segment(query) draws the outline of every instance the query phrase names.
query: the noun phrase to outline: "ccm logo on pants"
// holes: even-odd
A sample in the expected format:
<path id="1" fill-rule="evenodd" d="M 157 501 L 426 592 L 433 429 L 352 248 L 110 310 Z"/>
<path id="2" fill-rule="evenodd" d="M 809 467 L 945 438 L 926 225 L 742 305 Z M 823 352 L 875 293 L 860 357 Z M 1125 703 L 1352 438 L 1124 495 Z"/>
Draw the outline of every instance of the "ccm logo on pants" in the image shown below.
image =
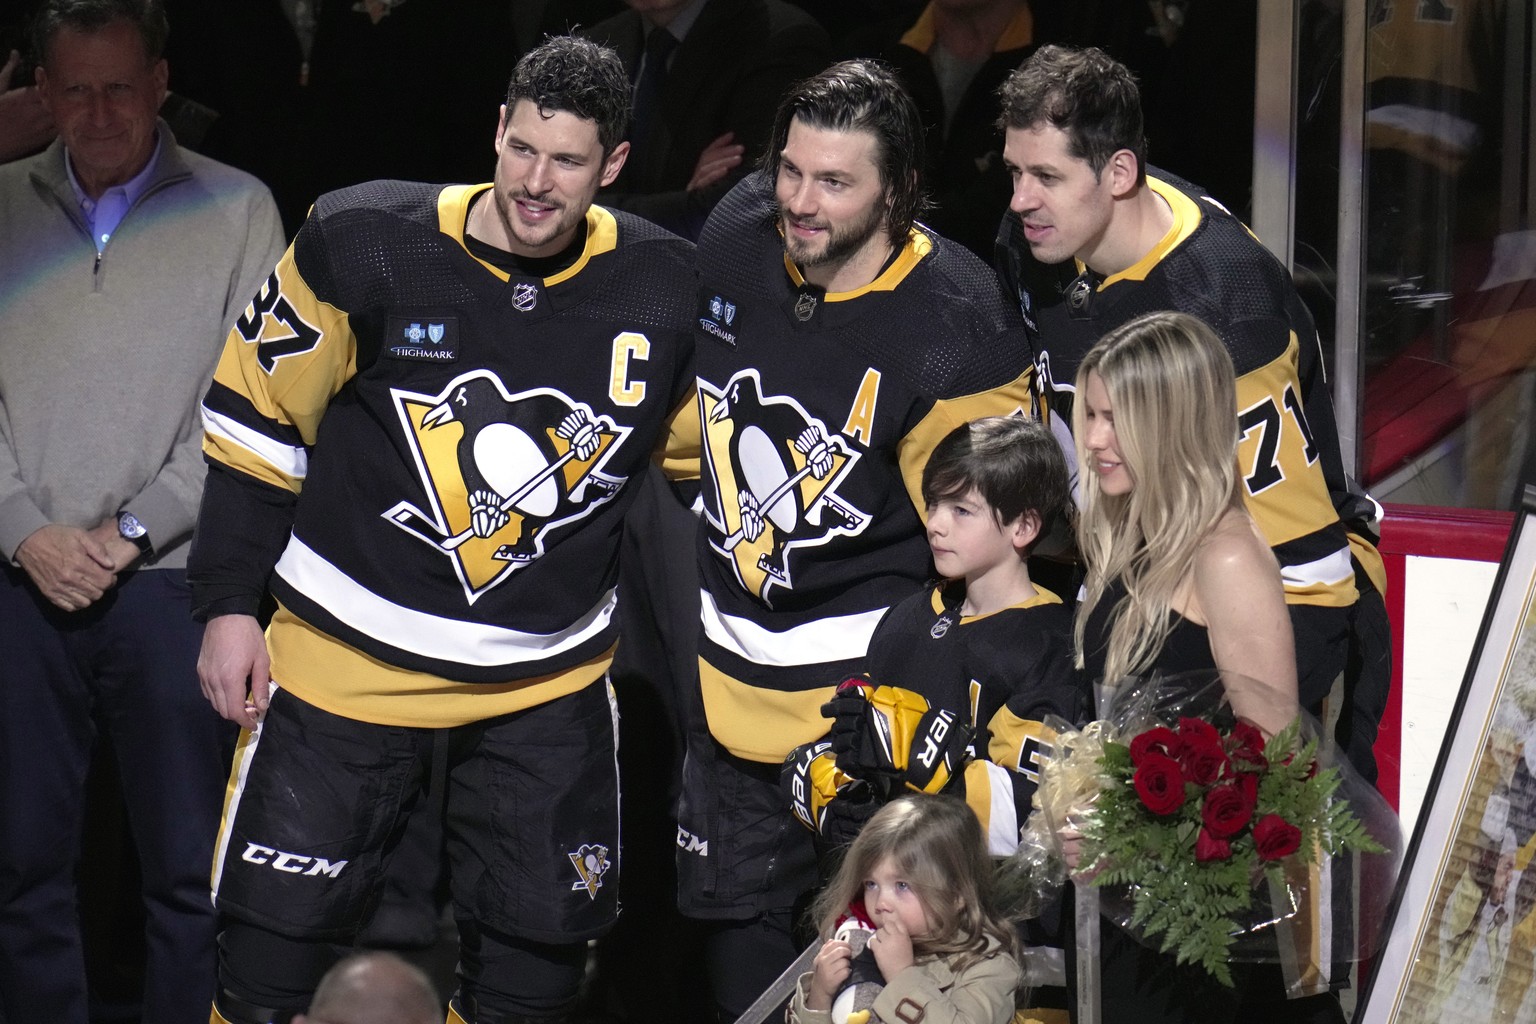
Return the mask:
<path id="1" fill-rule="evenodd" d="M 242 855 L 243 860 L 253 864 L 269 866 L 275 870 L 287 873 L 308 876 L 324 875 L 336 879 L 349 862 L 344 860 L 333 863 L 323 858 L 311 857 L 278 851 L 273 848 L 250 842 Z"/>

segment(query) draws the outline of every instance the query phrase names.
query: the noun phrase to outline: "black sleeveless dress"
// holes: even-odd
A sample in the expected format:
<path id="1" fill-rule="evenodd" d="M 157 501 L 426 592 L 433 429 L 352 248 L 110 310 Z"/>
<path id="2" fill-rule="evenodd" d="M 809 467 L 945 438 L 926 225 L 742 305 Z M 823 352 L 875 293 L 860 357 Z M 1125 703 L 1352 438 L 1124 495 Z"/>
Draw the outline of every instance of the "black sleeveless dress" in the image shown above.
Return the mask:
<path id="1" fill-rule="evenodd" d="M 1173 956 L 1144 946 L 1106 918 L 1101 920 L 1100 975 L 1102 1024 L 1181 1024 L 1185 1022 L 1211 1024 L 1235 1020 L 1247 965 L 1234 965 L 1235 990 L 1226 988 L 1198 967 L 1178 966 Z M 1175 614 L 1172 628 L 1153 664 L 1142 675 L 1180 673 L 1215 669 L 1207 628 Z M 1090 686 L 1102 680 L 1112 611 L 1125 596 L 1126 590 L 1118 580 L 1111 583 L 1087 620 L 1084 637 L 1084 683 Z M 1067 976 L 1070 988 L 1075 988 L 1076 942 L 1067 947 Z"/>

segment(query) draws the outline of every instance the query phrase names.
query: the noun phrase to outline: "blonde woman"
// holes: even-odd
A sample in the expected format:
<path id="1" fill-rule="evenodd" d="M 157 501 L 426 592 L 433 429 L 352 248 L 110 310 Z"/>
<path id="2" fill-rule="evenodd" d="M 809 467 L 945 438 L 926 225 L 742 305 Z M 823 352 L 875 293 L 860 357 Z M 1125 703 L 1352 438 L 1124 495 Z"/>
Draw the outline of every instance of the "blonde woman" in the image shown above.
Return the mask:
<path id="1" fill-rule="evenodd" d="M 1101 339 L 1082 361 L 1077 374 L 1074 433 L 1083 482 L 1078 541 L 1089 574 L 1075 624 L 1076 660 L 1091 682 L 1113 682 L 1128 675 L 1213 669 L 1264 684 L 1279 700 L 1245 690 L 1234 678 L 1233 710 L 1272 734 L 1287 723 L 1297 692 L 1293 639 L 1277 561 L 1245 508 L 1237 461 L 1238 431 L 1233 366 L 1224 344 L 1204 322 L 1186 314 L 1162 311 L 1134 319 Z"/>
<path id="2" fill-rule="evenodd" d="M 1141 316 L 1103 337 L 1078 367 L 1072 425 L 1083 479 L 1078 539 L 1088 575 L 1075 623 L 1075 659 L 1089 682 L 1115 682 L 1127 676 L 1220 669 L 1233 712 L 1273 735 L 1295 715 L 1297 679 L 1292 633 L 1277 561 L 1245 508 L 1237 457 L 1238 434 L 1233 363 L 1223 343 L 1203 321 L 1183 313 L 1162 312 Z M 1275 964 L 1233 964 L 1235 989 L 1224 988 L 1198 968 L 1176 966 L 1173 956 L 1146 948 L 1106 920 L 1100 953 L 1103 1024 L 1282 1020 L 1343 1023 L 1338 1003 L 1331 994 L 1286 1001 Z"/>

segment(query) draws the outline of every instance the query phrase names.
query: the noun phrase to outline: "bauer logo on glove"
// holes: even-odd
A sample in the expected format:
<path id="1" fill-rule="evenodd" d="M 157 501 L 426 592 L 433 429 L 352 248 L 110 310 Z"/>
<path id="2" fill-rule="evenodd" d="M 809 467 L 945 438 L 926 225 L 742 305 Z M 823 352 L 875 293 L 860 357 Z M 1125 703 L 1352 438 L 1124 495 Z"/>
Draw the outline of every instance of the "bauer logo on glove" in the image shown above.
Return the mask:
<path id="1" fill-rule="evenodd" d="M 940 793 L 974 753 L 971 747 L 974 732 L 950 711 L 932 707 L 922 695 L 899 687 L 878 686 L 866 677 L 852 677 L 840 684 L 833 699 L 822 706 L 822 716 L 833 719 L 830 740 L 838 768 L 852 777 L 867 781 L 886 799 L 899 787 L 927 793 Z"/>

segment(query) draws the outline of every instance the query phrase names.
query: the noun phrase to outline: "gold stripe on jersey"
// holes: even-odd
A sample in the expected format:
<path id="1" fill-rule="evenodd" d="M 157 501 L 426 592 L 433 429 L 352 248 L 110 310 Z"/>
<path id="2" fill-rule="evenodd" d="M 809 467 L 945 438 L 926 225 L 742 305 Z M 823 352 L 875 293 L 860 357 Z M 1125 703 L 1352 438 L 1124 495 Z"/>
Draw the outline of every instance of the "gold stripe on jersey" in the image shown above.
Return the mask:
<path id="1" fill-rule="evenodd" d="M 581 272 L 594 257 L 617 248 L 617 221 L 609 211 L 595 205 L 588 208 L 586 216 L 586 241 L 580 256 L 571 266 L 544 280 L 545 287 L 552 287 L 574 277 Z M 492 189 L 492 184 L 483 184 L 449 186 L 442 190 L 438 199 L 438 231 L 454 239 L 469 252 L 464 240 L 469 207 L 475 197 Z M 478 262 L 502 281 L 509 281 L 510 275 L 505 271 L 476 257 Z M 486 201 L 495 201 L 492 195 Z"/>
<path id="2" fill-rule="evenodd" d="M 694 394 L 685 395 L 678 405 L 668 416 L 665 427 L 653 452 L 653 459 L 668 479 L 674 481 L 701 479 L 702 441 L 702 428 Z"/>
<path id="3" fill-rule="evenodd" d="M 1149 188 L 1164 199 L 1173 213 L 1173 223 L 1169 230 L 1149 252 L 1131 266 L 1104 279 L 1099 286 L 1100 291 L 1119 281 L 1144 281 L 1149 273 L 1172 251 L 1185 241 L 1199 226 L 1202 216 L 1199 206 L 1182 191 L 1156 178 L 1148 176 L 1146 180 Z M 1076 260 L 1079 275 L 1084 271 L 1085 265 Z"/>
<path id="4" fill-rule="evenodd" d="M 910 500 L 921 518 L 926 522 L 926 505 L 921 492 L 922 472 L 929 456 L 940 441 L 955 428 L 979 418 L 991 416 L 1026 415 L 1031 407 L 1031 388 L 1033 377 L 1033 366 L 1029 366 L 1012 381 L 995 389 L 954 398 L 937 400 L 919 422 L 899 440 L 897 448 L 898 465 Z"/>
<path id="5" fill-rule="evenodd" d="M 1348 532 L 1347 536 L 1352 556 L 1359 562 L 1379 594 L 1385 595 L 1388 589 L 1383 558 L 1376 547 L 1368 540 L 1352 532 Z"/>
<path id="6" fill-rule="evenodd" d="M 1004 706 L 995 713 L 987 726 L 991 734 L 986 755 L 991 761 L 1024 775 L 1032 781 L 1038 783 L 1042 750 L 1049 750 L 1056 741 L 1057 733 L 1043 723 L 1036 720 L 1021 718 Z"/>
<path id="7" fill-rule="evenodd" d="M 780 763 L 794 747 L 820 739 L 829 731 L 830 723 L 820 715 L 820 707 L 835 695 L 835 684 L 802 691 L 782 691 L 753 686 L 730 676 L 700 657 L 699 670 L 704 709 L 711 734 L 733 755 L 748 760 L 766 763 Z"/>
<path id="8" fill-rule="evenodd" d="M 1005 768 L 986 760 L 973 760 L 966 764 L 963 771 L 965 801 L 977 818 L 986 837 L 988 852 L 991 856 L 1008 856 L 1017 851 L 1019 843 L 1020 822 L 1012 784 Z"/>
<path id="9" fill-rule="evenodd" d="M 962 625 L 983 620 L 995 614 L 1011 610 L 1021 610 L 1040 606 L 1063 603 L 1061 598 L 1049 589 L 1032 584 L 1035 593 L 1023 601 L 983 614 L 967 616 L 962 615 L 959 620 Z M 929 604 L 934 614 L 941 614 L 947 610 L 943 602 L 943 588 L 936 586 L 931 589 L 929 595 Z"/>
<path id="10" fill-rule="evenodd" d="M 851 291 L 826 293 L 823 300 L 829 302 L 847 301 L 874 292 L 894 290 L 932 249 L 932 240 L 916 226 L 910 230 L 907 242 L 895 260 L 871 282 Z M 796 287 L 804 285 L 805 279 L 786 252 L 783 259 L 787 273 Z"/>
<path id="11" fill-rule="evenodd" d="M 1300 403 L 1296 379 L 1299 343 L 1293 331 L 1284 352 L 1268 363 L 1238 376 L 1236 385 L 1239 419 L 1250 424 L 1239 440 L 1238 460 L 1246 497 L 1246 507 L 1271 547 L 1277 548 L 1316 532 L 1318 524 L 1338 521 L 1317 457 L 1307 458 L 1308 441 L 1298 418 Z M 1319 551 L 1303 564 L 1294 556 L 1281 560 L 1288 603 L 1348 607 L 1357 599 L 1347 542 L 1335 550 Z"/>
<path id="12" fill-rule="evenodd" d="M 213 899 L 217 900 L 229 839 L 229 831 L 237 812 L 249 768 L 255 756 L 261 732 L 241 729 L 228 778 L 211 868 L 210 886 Z M 272 693 L 277 691 L 273 686 Z"/>
<path id="13" fill-rule="evenodd" d="M 479 721 L 542 704 L 577 691 L 603 676 L 613 661 L 614 646 L 588 661 L 544 675 L 535 675 L 503 683 L 478 684 L 455 681 L 386 664 L 320 631 L 280 604 L 267 633 L 273 678 L 302 700 L 328 712 L 359 721 L 398 727 L 448 728 Z"/>
<path id="14" fill-rule="evenodd" d="M 320 420 L 331 399 L 356 372 L 356 342 L 347 313 L 316 297 L 299 272 L 291 245 L 273 272 L 278 291 L 273 294 L 270 278 L 230 331 L 213 379 L 248 401 L 263 423 L 246 423 L 242 425 L 258 434 L 268 434 L 273 444 L 292 450 L 281 438 L 284 427 L 296 430 L 306 444 L 314 444 Z M 263 446 L 233 430 L 220 434 L 205 434 L 204 451 L 212 458 L 261 481 L 295 491 L 299 489 L 292 465 L 278 465 L 261 452 Z"/>

